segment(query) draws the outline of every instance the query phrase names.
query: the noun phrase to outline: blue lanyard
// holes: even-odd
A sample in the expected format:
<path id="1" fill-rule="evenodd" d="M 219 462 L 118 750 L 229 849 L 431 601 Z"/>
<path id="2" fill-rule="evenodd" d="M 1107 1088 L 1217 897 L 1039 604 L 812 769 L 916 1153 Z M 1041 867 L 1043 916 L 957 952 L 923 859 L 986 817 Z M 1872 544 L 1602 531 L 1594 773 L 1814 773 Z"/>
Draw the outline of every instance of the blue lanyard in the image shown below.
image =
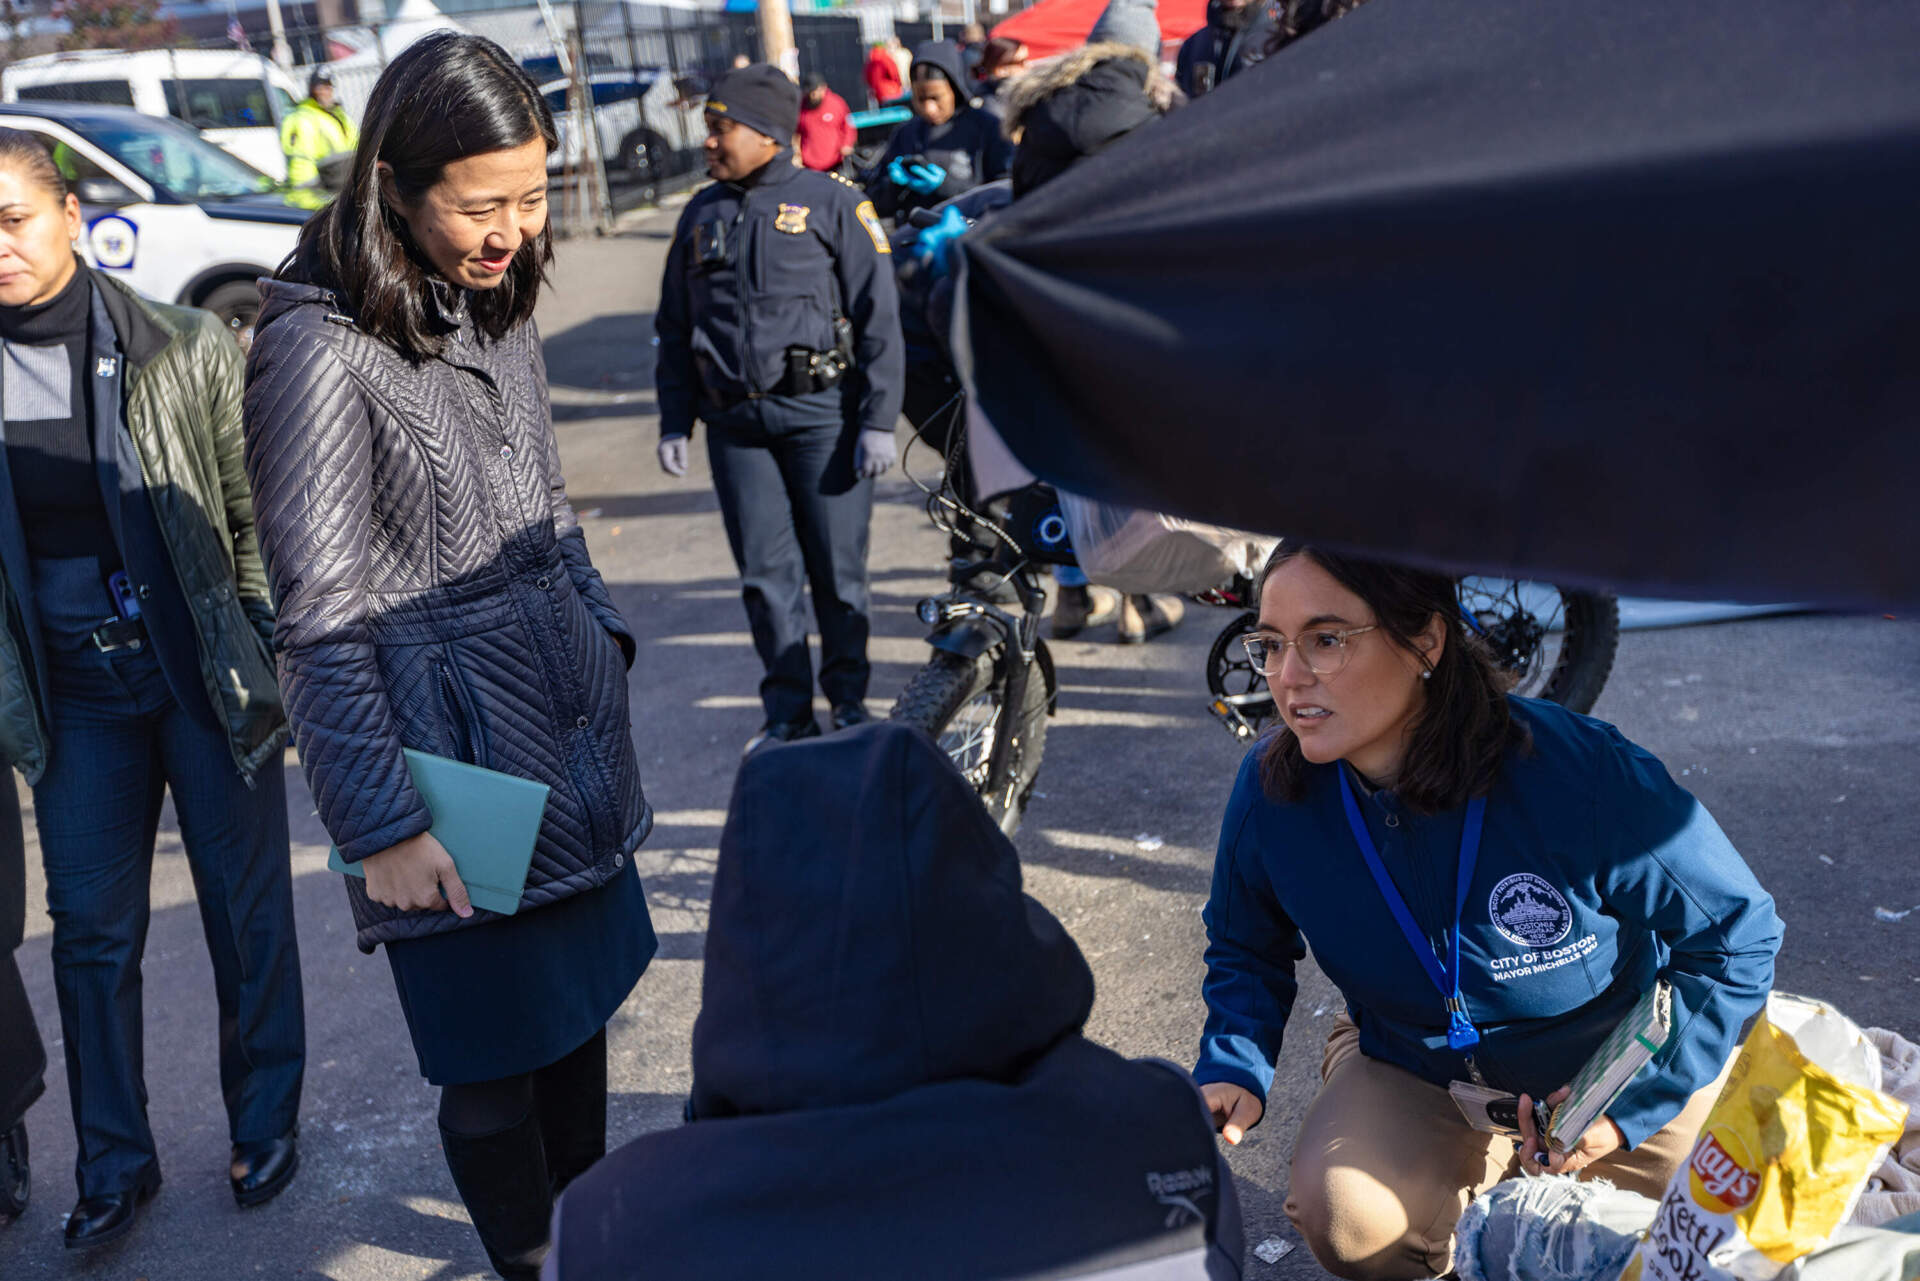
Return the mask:
<path id="1" fill-rule="evenodd" d="M 1449 957 L 1445 967 L 1440 963 L 1385 868 L 1361 814 L 1345 765 L 1337 766 L 1345 811 L 1357 844 L 1380 891 L 1408 943 L 1445 1002 L 1449 1015 L 1447 1038 L 1449 1048 L 1462 1052 L 1478 1043 L 1480 1035 L 1467 1015 L 1460 991 L 1460 921 L 1475 868 L 1485 812 L 1485 797 L 1472 798 L 1467 805 L 1458 861 L 1456 906 L 1449 941 Z"/>

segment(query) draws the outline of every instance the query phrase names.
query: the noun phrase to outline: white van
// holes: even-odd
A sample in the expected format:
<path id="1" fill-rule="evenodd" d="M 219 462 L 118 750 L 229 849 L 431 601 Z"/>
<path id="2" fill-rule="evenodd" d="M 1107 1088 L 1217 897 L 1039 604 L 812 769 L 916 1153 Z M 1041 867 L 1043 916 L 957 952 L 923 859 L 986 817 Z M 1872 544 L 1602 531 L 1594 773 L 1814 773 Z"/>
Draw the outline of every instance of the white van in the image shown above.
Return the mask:
<path id="1" fill-rule="evenodd" d="M 95 50 L 52 54 L 15 61 L 0 73 L 0 99 L 7 103 L 59 101 L 131 108 L 145 115 L 176 118 L 202 131 L 205 137 L 279 181 L 285 179 L 286 167 L 277 127 L 304 92 L 286 72 L 258 54 L 232 50 L 182 50 L 125 51 Z"/>

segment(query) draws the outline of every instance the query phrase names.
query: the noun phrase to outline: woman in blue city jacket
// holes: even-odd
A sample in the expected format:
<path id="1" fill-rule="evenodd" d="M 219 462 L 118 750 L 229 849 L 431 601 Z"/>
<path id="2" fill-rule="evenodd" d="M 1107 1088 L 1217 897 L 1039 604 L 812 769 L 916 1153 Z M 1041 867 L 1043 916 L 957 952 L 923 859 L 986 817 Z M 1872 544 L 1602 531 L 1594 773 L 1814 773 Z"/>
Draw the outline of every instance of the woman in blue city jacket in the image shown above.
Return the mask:
<path id="1" fill-rule="evenodd" d="M 1450 1270 L 1454 1221 L 1475 1194 L 1518 1169 L 1593 1172 L 1654 1196 L 1686 1156 L 1744 1022 L 1764 1003 L 1782 930 L 1771 901 L 1707 811 L 1651 756 L 1604 723 L 1537 701 L 1509 696 L 1487 650 L 1463 631 L 1451 579 L 1284 543 L 1261 573 L 1259 622 L 1248 649 L 1273 689 L 1280 725 L 1246 756 L 1225 815 L 1207 919 L 1206 1025 L 1195 1075 L 1227 1140 L 1236 1144 L 1263 1114 L 1307 943 L 1346 1001 L 1325 1051 L 1322 1089 L 1300 1125 L 1286 1209 L 1324 1268 L 1343 1277 L 1428 1277 Z M 1552 1099 L 1657 980 L 1673 989 L 1671 1039 L 1571 1153 L 1542 1162 L 1528 1117 L 1531 1098 Z M 1453 1081 L 1475 1081 L 1522 1096 L 1522 1144 L 1469 1129 L 1446 1089 Z"/>

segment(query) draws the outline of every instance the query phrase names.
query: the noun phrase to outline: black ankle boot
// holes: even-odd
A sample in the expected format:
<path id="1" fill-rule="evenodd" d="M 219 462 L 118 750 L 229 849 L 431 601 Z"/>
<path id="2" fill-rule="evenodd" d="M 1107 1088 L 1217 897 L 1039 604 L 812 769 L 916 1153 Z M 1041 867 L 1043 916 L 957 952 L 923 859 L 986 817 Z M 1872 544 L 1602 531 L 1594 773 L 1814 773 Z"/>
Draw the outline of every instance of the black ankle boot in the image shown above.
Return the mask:
<path id="1" fill-rule="evenodd" d="M 440 1129 L 448 1167 L 494 1269 L 507 1281 L 536 1281 L 548 1249 L 553 1194 L 538 1117 L 532 1113 L 502 1131 L 482 1136 L 463 1135 Z"/>

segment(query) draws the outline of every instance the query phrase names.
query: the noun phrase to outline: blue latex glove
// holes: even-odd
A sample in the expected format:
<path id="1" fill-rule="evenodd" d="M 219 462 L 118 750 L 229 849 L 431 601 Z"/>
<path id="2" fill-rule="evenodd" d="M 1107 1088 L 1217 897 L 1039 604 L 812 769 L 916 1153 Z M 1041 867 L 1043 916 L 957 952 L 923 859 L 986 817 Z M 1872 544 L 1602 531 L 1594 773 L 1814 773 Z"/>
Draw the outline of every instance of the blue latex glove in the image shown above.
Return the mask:
<path id="1" fill-rule="evenodd" d="M 887 176 L 894 184 L 922 194 L 931 194 L 939 189 L 946 180 L 946 171 L 942 166 L 925 161 L 907 165 L 907 157 L 897 157 L 888 165 Z"/>
<path id="2" fill-rule="evenodd" d="M 907 169 L 910 179 L 907 184 L 912 190 L 924 194 L 932 194 L 938 191 L 946 180 L 947 172 L 945 168 L 939 165 L 928 162 L 911 166 Z"/>
<path id="3" fill-rule="evenodd" d="M 932 279 L 944 278 L 951 270 L 954 242 L 971 228 L 971 223 L 957 208 L 949 206 L 943 212 L 939 221 L 921 230 L 911 250 L 915 259 L 926 267 Z"/>
<path id="4" fill-rule="evenodd" d="M 857 439 L 854 457 L 854 468 L 857 476 L 862 479 L 869 479 L 880 476 L 893 467 L 897 461 L 897 448 L 892 431 L 863 430 Z"/>

